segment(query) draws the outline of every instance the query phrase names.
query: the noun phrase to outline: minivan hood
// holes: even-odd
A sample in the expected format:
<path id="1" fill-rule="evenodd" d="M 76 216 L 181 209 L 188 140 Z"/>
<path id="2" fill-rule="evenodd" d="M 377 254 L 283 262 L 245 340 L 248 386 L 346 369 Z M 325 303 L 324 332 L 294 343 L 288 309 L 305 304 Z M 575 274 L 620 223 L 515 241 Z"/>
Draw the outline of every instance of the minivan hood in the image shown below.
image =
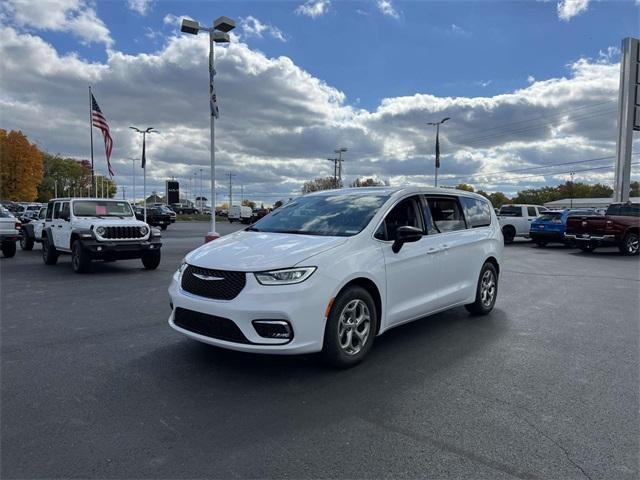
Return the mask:
<path id="1" fill-rule="evenodd" d="M 317 236 L 294 234 L 240 231 L 208 243 L 189 253 L 186 257 L 187 263 L 204 268 L 224 270 L 253 272 L 292 267 L 310 257 L 338 246 L 346 242 L 347 238 L 341 237 Z"/>

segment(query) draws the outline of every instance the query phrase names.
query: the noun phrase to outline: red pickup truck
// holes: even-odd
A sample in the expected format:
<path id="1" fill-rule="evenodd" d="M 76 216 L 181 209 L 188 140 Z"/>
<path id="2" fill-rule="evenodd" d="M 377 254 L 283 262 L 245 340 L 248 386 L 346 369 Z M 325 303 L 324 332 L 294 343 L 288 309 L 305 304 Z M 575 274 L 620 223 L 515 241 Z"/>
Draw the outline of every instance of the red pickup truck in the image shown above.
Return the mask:
<path id="1" fill-rule="evenodd" d="M 638 255 L 640 251 L 639 244 L 640 216 L 640 203 L 632 203 L 628 202 L 611 204 L 604 215 L 574 216 L 568 218 L 564 237 L 569 241 L 576 244 L 582 251 L 591 252 L 601 246 L 617 246 L 624 255 Z"/>

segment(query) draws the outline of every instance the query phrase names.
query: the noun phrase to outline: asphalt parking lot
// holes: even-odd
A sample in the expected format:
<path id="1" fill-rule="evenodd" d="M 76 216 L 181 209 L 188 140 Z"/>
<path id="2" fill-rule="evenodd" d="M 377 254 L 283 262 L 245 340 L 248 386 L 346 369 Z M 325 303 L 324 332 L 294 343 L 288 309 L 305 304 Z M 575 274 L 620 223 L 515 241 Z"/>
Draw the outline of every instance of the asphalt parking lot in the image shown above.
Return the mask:
<path id="1" fill-rule="evenodd" d="M 365 363 L 345 372 L 327 369 L 314 356 L 274 357 L 231 352 L 191 341 L 168 328 L 168 281 L 185 253 L 201 243 L 207 227 L 204 223 L 177 223 L 164 233 L 163 260 L 157 271 L 144 271 L 137 260 L 98 264 L 90 275 L 73 274 L 68 256 L 53 267 L 43 265 L 39 248 L 0 261 L 1 303 L 1 477 L 6 478 L 401 478 L 638 479 L 640 262 L 605 248 L 592 255 L 558 247 L 539 248 L 519 241 L 505 249 L 498 302 L 492 315 L 474 319 L 462 308 L 402 326 L 378 338 Z M 222 224 L 219 229 L 224 234 L 239 227 Z"/>

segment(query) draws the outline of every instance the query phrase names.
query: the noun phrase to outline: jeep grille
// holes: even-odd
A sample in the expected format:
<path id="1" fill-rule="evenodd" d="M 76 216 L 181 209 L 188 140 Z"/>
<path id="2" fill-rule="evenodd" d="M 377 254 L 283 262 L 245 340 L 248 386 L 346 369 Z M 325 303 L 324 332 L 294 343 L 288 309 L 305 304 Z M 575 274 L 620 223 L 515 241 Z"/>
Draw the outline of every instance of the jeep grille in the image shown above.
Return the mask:
<path id="1" fill-rule="evenodd" d="M 105 233 L 101 236 L 106 239 L 139 239 L 145 237 L 140 231 L 140 226 L 109 226 L 105 228 Z"/>

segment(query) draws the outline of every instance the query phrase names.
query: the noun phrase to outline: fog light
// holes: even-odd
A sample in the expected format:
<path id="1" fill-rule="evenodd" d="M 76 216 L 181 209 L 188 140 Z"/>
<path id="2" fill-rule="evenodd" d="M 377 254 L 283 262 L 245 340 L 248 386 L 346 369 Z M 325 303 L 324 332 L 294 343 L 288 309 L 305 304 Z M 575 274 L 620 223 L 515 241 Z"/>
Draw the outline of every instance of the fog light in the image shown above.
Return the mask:
<path id="1" fill-rule="evenodd" d="M 100 246 L 98 246 L 97 249 L 97 251 L 102 251 L 102 247 Z"/>
<path id="2" fill-rule="evenodd" d="M 282 339 L 289 339 L 293 338 L 293 333 L 290 325 L 287 321 L 279 320 L 254 320 L 252 323 L 258 335 L 265 338 Z"/>

